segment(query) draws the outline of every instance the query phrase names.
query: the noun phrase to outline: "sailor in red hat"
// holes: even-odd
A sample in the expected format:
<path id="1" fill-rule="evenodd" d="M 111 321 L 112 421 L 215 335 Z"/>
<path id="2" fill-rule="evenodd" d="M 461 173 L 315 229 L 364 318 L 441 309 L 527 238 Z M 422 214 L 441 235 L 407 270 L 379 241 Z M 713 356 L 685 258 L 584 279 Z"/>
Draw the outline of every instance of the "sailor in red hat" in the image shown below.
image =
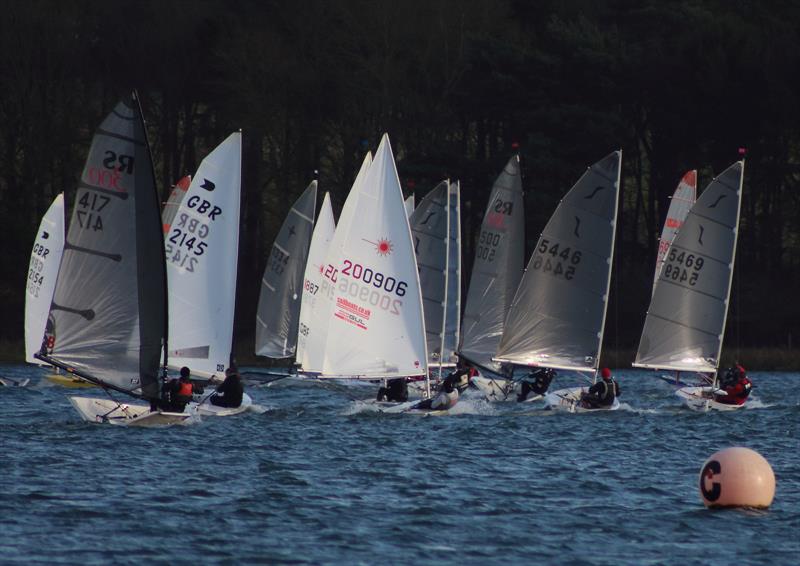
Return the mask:
<path id="1" fill-rule="evenodd" d="M 613 378 L 609 368 L 602 368 L 601 373 L 602 379 L 593 385 L 587 392 L 582 394 L 581 399 L 581 406 L 585 408 L 599 408 L 610 407 L 613 403 L 616 397 L 620 395 L 620 389 L 618 384 Z"/>

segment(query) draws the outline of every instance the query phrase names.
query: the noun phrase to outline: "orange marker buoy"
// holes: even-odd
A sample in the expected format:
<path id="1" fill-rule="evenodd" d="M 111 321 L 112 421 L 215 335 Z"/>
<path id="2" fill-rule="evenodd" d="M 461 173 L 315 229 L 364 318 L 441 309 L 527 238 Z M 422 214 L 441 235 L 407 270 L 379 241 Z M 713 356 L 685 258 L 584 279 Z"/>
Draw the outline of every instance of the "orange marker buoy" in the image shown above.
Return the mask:
<path id="1" fill-rule="evenodd" d="M 776 483 L 773 470 L 765 458 L 753 450 L 742 447 L 731 447 L 713 454 L 704 464 L 700 472 L 699 485 L 701 498 L 706 507 L 744 507 L 767 508 L 773 501 Z"/>

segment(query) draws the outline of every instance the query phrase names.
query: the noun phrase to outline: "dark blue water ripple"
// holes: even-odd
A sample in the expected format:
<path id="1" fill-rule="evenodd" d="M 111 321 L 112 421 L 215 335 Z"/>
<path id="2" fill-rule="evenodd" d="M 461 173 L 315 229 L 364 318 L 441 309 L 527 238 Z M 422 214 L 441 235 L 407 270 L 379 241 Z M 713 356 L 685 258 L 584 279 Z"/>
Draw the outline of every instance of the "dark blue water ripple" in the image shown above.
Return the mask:
<path id="1" fill-rule="evenodd" d="M 614 413 L 582 415 L 554 414 L 534 406 L 492 405 L 473 397 L 458 406 L 457 415 L 438 417 L 376 414 L 347 397 L 371 395 L 372 389 L 283 382 L 249 391 L 266 412 L 203 422 L 195 426 L 142 430 L 82 423 L 66 398 L 73 392 L 40 382 L 41 370 L 20 366 L 0 366 L 0 374 L 34 378 L 32 388 L 0 388 L 3 490 L 0 499 L 0 562 L 7 564 L 189 564 L 507 564 L 797 564 L 800 560 L 800 473 L 798 465 L 798 400 L 785 397 L 798 375 L 754 373 L 757 400 L 753 408 L 735 413 L 697 414 L 681 407 L 670 386 L 640 372 L 620 372 L 624 409 Z M 714 451 L 732 445 L 752 446 L 770 460 L 779 481 L 776 499 L 770 510 L 707 511 L 698 499 L 697 478 L 702 462 Z"/>

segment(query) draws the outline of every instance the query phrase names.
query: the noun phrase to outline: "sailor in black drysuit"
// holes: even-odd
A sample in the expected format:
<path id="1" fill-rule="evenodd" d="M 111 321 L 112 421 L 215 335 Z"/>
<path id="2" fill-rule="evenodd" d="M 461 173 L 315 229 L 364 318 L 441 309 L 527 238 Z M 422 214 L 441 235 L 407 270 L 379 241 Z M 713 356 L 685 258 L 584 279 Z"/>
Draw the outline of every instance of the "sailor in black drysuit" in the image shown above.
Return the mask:
<path id="1" fill-rule="evenodd" d="M 620 395 L 620 389 L 618 383 L 611 377 L 611 371 L 607 368 L 603 368 L 601 372 L 602 380 L 592 385 L 588 392 L 581 395 L 581 406 L 585 408 L 599 408 L 610 407 L 613 403 L 616 397 Z"/>
<path id="2" fill-rule="evenodd" d="M 388 380 L 386 387 L 380 387 L 377 396 L 377 401 L 382 402 L 400 402 L 400 403 L 408 401 L 408 389 L 406 379 L 403 377 Z"/>
<path id="3" fill-rule="evenodd" d="M 544 395 L 549 387 L 556 374 L 555 370 L 548 368 L 542 368 L 534 371 L 522 379 L 521 390 L 517 397 L 517 402 L 523 402 L 533 395 Z"/>
<path id="4" fill-rule="evenodd" d="M 444 379 L 440 388 L 436 395 L 430 399 L 424 400 L 413 407 L 413 409 L 428 410 L 447 410 L 455 406 L 459 398 L 460 393 L 469 388 L 469 368 L 462 368 L 450 374 Z"/>
<path id="5" fill-rule="evenodd" d="M 236 408 L 240 406 L 242 402 L 244 392 L 242 382 L 237 370 L 229 367 L 226 371 L 226 377 L 222 384 L 216 388 L 216 392 L 209 399 L 210 403 L 216 406 L 232 408 Z"/>

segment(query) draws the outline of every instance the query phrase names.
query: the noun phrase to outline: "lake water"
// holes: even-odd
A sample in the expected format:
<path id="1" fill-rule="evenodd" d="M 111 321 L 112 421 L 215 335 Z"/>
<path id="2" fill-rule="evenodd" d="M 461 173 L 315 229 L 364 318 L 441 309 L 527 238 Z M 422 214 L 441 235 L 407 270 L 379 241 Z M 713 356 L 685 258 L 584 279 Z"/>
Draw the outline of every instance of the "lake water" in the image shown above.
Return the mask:
<path id="1" fill-rule="evenodd" d="M 668 384 L 638 370 L 615 372 L 623 391 L 621 411 L 576 415 L 546 412 L 535 405 L 487 404 L 472 392 L 446 417 L 379 414 L 351 401 L 343 391 L 287 380 L 247 390 L 264 412 L 163 429 L 139 429 L 83 423 L 66 398 L 96 390 L 67 390 L 40 380 L 45 371 L 18 365 L 0 365 L 0 376 L 33 378 L 29 388 L 0 387 L 1 490 L 0 501 L 0 564 L 282 563 L 296 564 L 800 564 L 800 404 L 795 393 L 798 374 L 752 372 L 755 388 L 751 407 L 738 412 L 699 414 L 683 408 Z M 718 449 L 738 445 L 754 448 L 770 461 L 777 477 L 776 498 L 770 510 L 705 510 L 698 495 L 698 473 L 705 459 Z M 352 395 L 372 395 L 372 387 L 344 390 Z M 555 387 L 577 384 L 574 380 L 555 381 Z"/>

